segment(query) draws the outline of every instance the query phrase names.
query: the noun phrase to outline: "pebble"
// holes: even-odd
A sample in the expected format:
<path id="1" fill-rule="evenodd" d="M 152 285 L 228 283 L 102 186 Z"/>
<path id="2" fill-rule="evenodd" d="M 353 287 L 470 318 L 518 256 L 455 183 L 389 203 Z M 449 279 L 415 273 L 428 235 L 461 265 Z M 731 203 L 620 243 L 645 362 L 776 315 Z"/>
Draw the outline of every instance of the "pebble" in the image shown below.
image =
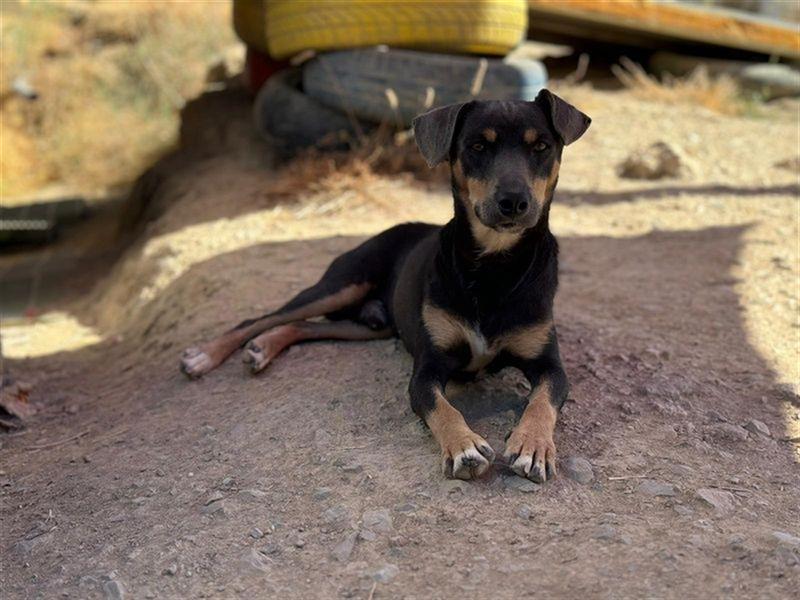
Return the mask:
<path id="1" fill-rule="evenodd" d="M 365 541 L 373 541 L 377 539 L 377 535 L 373 531 L 367 530 L 361 530 L 358 534 L 358 539 Z"/>
<path id="2" fill-rule="evenodd" d="M 266 555 L 274 555 L 280 553 L 281 550 L 279 545 L 276 542 L 272 541 L 263 546 L 257 549 L 259 553 Z"/>
<path id="3" fill-rule="evenodd" d="M 305 547 L 306 543 L 302 538 L 298 538 L 293 541 L 293 544 L 296 548 L 301 549 Z"/>
<path id="4" fill-rule="evenodd" d="M 396 510 L 401 513 L 408 514 L 412 514 L 417 511 L 417 507 L 415 504 L 408 502 L 410 503 L 404 503 L 396 506 Z"/>
<path id="5" fill-rule="evenodd" d="M 249 533 L 250 537 L 254 538 L 255 539 L 260 539 L 264 537 L 264 534 L 262 530 L 257 527 L 254 527 Z"/>
<path id="6" fill-rule="evenodd" d="M 771 433 L 767 425 L 761 421 L 756 419 L 751 419 L 744 425 L 744 429 L 755 435 L 762 435 L 766 437 L 771 437 Z"/>
<path id="7" fill-rule="evenodd" d="M 569 456 L 564 462 L 562 466 L 562 471 L 566 477 L 583 484 L 589 484 L 594 478 L 594 473 L 590 462 L 585 458 L 577 456 Z"/>
<path id="8" fill-rule="evenodd" d="M 317 501 L 325 500 L 331 496 L 331 489 L 326 487 L 319 487 L 314 490 L 312 494 L 312 498 Z"/>
<path id="9" fill-rule="evenodd" d="M 518 517 L 526 521 L 531 520 L 534 516 L 533 511 L 530 506 L 526 505 L 522 505 L 517 509 L 516 514 Z"/>
<path id="10" fill-rule="evenodd" d="M 376 581 L 380 583 L 387 583 L 396 577 L 399 573 L 399 569 L 396 565 L 392 564 L 387 564 L 372 574 L 372 578 Z"/>
<path id="11" fill-rule="evenodd" d="M 218 500 L 206 505 L 201 508 L 201 513 L 208 515 L 216 515 L 229 516 L 231 513 L 231 508 L 227 501 L 223 500 Z"/>
<path id="12" fill-rule="evenodd" d="M 178 568 L 177 564 L 173 563 L 172 563 L 162 571 L 162 574 L 165 575 L 173 576 L 177 574 L 178 570 Z"/>
<path id="13" fill-rule="evenodd" d="M 366 529 L 378 533 L 387 533 L 391 530 L 393 525 L 391 516 L 389 510 L 385 509 L 381 509 L 379 510 L 373 510 L 364 512 L 362 519 L 362 526 Z"/>
<path id="14" fill-rule="evenodd" d="M 676 492 L 675 487 L 671 484 L 648 479 L 641 482 L 638 487 L 639 492 L 652 496 L 674 496 Z"/>
<path id="15" fill-rule="evenodd" d="M 782 544 L 800 548 L 800 537 L 795 536 L 787 532 L 775 531 L 772 536 Z"/>
<path id="16" fill-rule="evenodd" d="M 724 442 L 742 442 L 747 440 L 748 436 L 748 431 L 737 425 L 726 423 L 722 423 L 710 426 L 706 430 L 706 435 L 714 440 Z"/>
<path id="17" fill-rule="evenodd" d="M 203 505 L 207 506 L 213 503 L 223 499 L 225 496 L 221 492 L 217 491 L 216 491 L 209 496 Z"/>
<path id="18" fill-rule="evenodd" d="M 356 533 L 350 533 L 335 546 L 332 551 L 331 554 L 334 559 L 340 562 L 344 562 L 348 561 L 354 549 L 356 541 Z"/>
<path id="19" fill-rule="evenodd" d="M 720 514 L 726 514 L 733 511 L 735 507 L 735 498 L 732 493 L 727 491 L 709 488 L 703 488 L 696 491 L 699 498 L 711 506 Z"/>
<path id="20" fill-rule="evenodd" d="M 125 591 L 123 585 L 117 580 L 112 577 L 103 583 L 103 589 L 107 600 L 123 600 L 125 596 Z"/>
<path id="21" fill-rule="evenodd" d="M 325 510 L 322 514 L 322 519 L 327 524 L 337 524 L 342 522 L 348 518 L 348 510 L 342 505 L 337 505 Z"/>
<path id="22" fill-rule="evenodd" d="M 523 493 L 530 493 L 535 492 L 541 489 L 541 485 L 529 480 L 516 475 L 512 475 L 503 477 L 503 482 L 506 488 L 513 489 Z"/>
<path id="23" fill-rule="evenodd" d="M 617 537 L 617 533 L 615 528 L 611 525 L 606 523 L 607 524 L 602 524 L 597 528 L 592 536 L 594 539 L 605 540 L 612 540 Z"/>
<path id="24" fill-rule="evenodd" d="M 256 489 L 247 489 L 239 492 L 244 495 L 249 496 L 253 498 L 260 499 L 266 497 L 267 494 L 263 491 Z"/>

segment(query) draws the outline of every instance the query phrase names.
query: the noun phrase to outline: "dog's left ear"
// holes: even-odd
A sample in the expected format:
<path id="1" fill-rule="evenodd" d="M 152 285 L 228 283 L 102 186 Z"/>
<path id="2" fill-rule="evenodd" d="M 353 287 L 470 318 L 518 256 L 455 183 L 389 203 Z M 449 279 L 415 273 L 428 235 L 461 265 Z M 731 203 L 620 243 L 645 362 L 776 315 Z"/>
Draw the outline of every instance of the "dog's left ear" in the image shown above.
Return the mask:
<path id="1" fill-rule="evenodd" d="M 570 104 L 548 90 L 542 89 L 533 102 L 549 117 L 554 128 L 565 144 L 568 145 L 580 138 L 586 131 L 591 123 L 591 118 L 586 115 Z"/>
<path id="2" fill-rule="evenodd" d="M 457 121 L 462 109 L 470 103 L 458 103 L 434 109 L 416 117 L 412 123 L 415 141 L 427 164 L 431 168 L 448 159 L 449 157 Z"/>

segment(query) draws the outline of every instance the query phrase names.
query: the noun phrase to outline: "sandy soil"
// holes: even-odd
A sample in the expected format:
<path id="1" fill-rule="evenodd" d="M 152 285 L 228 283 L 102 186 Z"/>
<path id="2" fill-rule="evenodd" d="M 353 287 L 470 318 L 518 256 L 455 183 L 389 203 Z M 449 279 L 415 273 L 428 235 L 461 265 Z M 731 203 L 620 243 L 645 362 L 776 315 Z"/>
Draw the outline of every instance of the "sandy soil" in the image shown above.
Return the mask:
<path id="1" fill-rule="evenodd" d="M 333 257 L 393 223 L 413 219 L 444 222 L 452 209 L 446 186 L 349 168 L 339 173 L 319 161 L 298 162 L 287 176 L 270 169 L 269 153 L 248 133 L 246 100 L 230 92 L 203 99 L 195 108 L 224 106 L 235 117 L 223 125 L 217 118 L 184 133 L 184 149 L 155 169 L 148 180 L 150 224 L 85 301 L 57 308 L 38 322 L 17 322 L 3 328 L 3 347 L 14 376 L 32 382 L 40 412 L 24 434 L 0 438 L 0 595 L 4 598 L 112 598 L 265 597 L 292 598 L 731 597 L 787 598 L 800 586 L 800 437 L 798 285 L 800 274 L 798 174 L 774 165 L 797 156 L 797 104 L 776 108 L 759 118 L 728 118 L 695 107 L 641 102 L 628 95 L 577 88 L 565 94 L 595 119 L 588 136 L 566 151 L 552 224 L 562 244 L 562 279 L 556 314 L 572 393 L 557 431 L 562 477 L 541 487 L 496 468 L 474 484 L 441 479 L 437 446 L 409 409 L 405 392 L 412 361 L 396 341 L 309 344 L 293 348 L 258 378 L 247 375 L 237 357 L 199 382 L 187 382 L 176 369 L 181 348 L 274 305 L 315 280 Z M 513 372 L 506 372 L 466 388 L 457 401 L 474 427 L 498 449 L 524 403 L 524 384 Z M 615 168 L 631 151 L 659 140 L 681 150 L 687 170 L 679 179 L 645 182 L 618 179 Z M 584 459 L 591 469 L 568 468 Z"/>

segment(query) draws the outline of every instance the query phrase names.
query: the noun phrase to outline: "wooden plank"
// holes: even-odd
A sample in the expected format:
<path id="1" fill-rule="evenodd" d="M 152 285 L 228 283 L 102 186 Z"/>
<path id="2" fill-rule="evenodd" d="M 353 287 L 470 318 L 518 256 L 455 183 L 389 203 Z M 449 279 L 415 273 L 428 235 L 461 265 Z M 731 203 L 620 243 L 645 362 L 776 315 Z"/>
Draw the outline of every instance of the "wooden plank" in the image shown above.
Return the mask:
<path id="1" fill-rule="evenodd" d="M 800 60 L 800 26 L 742 12 L 711 8 L 704 8 L 647 0 L 528 0 L 530 16 L 530 30 L 535 35 L 537 31 L 549 32 L 561 37 L 581 37 L 591 40 L 657 48 L 666 40 L 682 43 L 730 48 Z"/>

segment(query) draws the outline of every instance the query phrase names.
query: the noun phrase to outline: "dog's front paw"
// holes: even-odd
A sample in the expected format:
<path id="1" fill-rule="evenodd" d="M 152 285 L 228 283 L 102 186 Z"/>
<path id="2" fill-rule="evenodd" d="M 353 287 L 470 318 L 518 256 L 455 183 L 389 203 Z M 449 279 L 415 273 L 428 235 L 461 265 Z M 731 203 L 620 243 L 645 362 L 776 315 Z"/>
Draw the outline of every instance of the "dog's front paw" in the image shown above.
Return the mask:
<path id="1" fill-rule="evenodd" d="M 446 477 L 467 480 L 477 478 L 487 471 L 494 459 L 495 455 L 494 451 L 482 437 L 468 429 L 460 435 L 454 435 L 442 445 L 442 468 Z"/>
<path id="2" fill-rule="evenodd" d="M 532 430 L 527 430 L 521 427 L 516 427 L 506 441 L 506 449 L 504 455 L 508 462 L 509 467 L 517 474 L 538 483 L 544 482 L 555 477 L 556 473 L 556 451 L 551 432 Z"/>

